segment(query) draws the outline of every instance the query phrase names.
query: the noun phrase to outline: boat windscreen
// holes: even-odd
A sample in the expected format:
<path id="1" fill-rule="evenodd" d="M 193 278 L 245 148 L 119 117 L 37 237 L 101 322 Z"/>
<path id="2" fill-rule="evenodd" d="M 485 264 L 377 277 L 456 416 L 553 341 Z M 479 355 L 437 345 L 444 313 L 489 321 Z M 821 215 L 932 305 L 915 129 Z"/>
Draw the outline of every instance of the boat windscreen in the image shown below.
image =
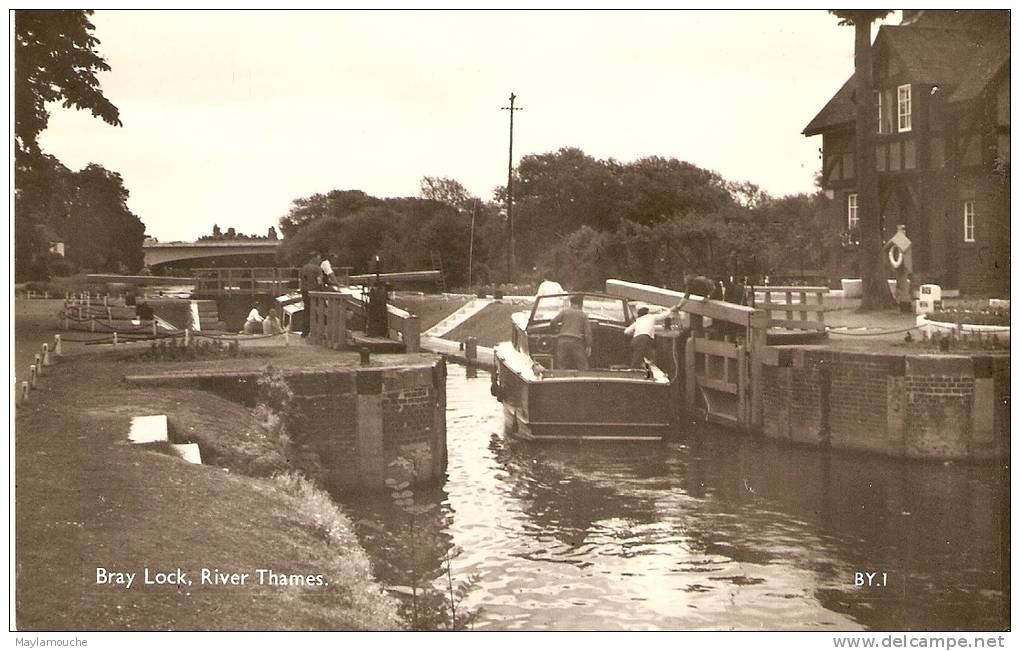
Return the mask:
<path id="1" fill-rule="evenodd" d="M 589 318 L 625 324 L 627 317 L 624 299 L 590 295 L 584 295 L 582 308 Z M 559 312 L 570 305 L 569 296 L 544 296 L 537 299 L 531 322 L 549 321 Z"/>

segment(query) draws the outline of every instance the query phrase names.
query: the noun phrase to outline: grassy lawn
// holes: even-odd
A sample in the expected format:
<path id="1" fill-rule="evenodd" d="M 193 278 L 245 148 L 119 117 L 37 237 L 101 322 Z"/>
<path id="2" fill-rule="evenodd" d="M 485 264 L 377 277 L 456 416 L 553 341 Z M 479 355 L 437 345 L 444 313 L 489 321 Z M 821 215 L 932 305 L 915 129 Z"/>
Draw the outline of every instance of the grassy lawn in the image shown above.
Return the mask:
<path id="1" fill-rule="evenodd" d="M 205 391 L 134 388 L 121 381 L 125 374 L 174 366 L 118 361 L 114 358 L 136 352 L 94 353 L 78 345 L 78 353 L 56 361 L 27 404 L 18 407 L 15 417 L 15 567 L 16 628 L 20 630 L 255 630 L 389 629 L 398 627 L 395 606 L 372 577 L 367 557 L 357 542 L 350 522 L 306 484 L 240 475 L 245 460 L 272 452 L 259 440 L 250 410 Z M 157 450 L 128 445 L 125 438 L 132 415 L 168 414 L 175 429 L 189 437 L 223 441 L 222 462 L 229 467 L 191 465 Z M 18 301 L 15 325 L 17 368 L 26 367 L 41 341 L 51 341 L 56 322 L 49 301 Z M 314 587 L 259 585 L 256 568 L 283 574 L 322 575 L 326 585 Z M 145 567 L 151 572 L 184 570 L 192 585 L 140 585 Z M 201 568 L 249 574 L 246 585 L 201 585 Z M 97 568 L 138 573 L 133 587 L 97 585 Z M 324 350 L 271 352 L 272 357 L 324 358 Z M 224 369 L 223 360 L 189 364 Z M 251 366 L 255 359 L 233 361 Z"/>
<path id="2" fill-rule="evenodd" d="M 444 338 L 456 341 L 465 341 L 469 337 L 476 337 L 479 346 L 491 347 L 500 342 L 509 340 L 511 335 L 511 325 L 510 316 L 514 313 L 530 309 L 530 306 L 512 304 L 500 302 L 493 302 L 469 319 L 450 332 L 444 335 Z"/>
<path id="3" fill-rule="evenodd" d="M 465 297 L 438 295 L 425 295 L 398 293 L 391 303 L 418 316 L 422 332 L 432 327 L 464 305 L 472 299 Z"/>

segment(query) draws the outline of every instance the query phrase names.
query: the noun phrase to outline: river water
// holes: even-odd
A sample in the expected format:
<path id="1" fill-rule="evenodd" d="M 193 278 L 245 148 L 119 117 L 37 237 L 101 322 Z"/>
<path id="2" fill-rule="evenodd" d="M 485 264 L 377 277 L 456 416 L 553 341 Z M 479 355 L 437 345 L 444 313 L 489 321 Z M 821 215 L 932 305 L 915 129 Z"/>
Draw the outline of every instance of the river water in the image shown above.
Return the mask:
<path id="1" fill-rule="evenodd" d="M 708 429 L 684 432 L 668 443 L 541 444 L 522 442 L 503 435 L 501 406 L 489 394 L 489 374 L 448 366 L 448 478 L 442 486 L 415 494 L 416 503 L 436 505 L 431 514 L 444 542 L 463 551 L 450 562 L 454 581 L 476 574 L 479 582 L 464 604 L 481 610 L 475 629 L 510 630 L 1000 630 L 1008 626 L 1008 482 L 999 466 L 909 462 L 795 446 Z M 387 499 L 339 498 L 352 517 L 383 581 L 398 582 L 400 561 L 384 550 L 375 522 L 394 530 L 407 518 Z M 873 572 L 872 587 L 854 585 L 857 572 Z M 433 552 L 424 562 L 437 568 L 443 559 Z"/>

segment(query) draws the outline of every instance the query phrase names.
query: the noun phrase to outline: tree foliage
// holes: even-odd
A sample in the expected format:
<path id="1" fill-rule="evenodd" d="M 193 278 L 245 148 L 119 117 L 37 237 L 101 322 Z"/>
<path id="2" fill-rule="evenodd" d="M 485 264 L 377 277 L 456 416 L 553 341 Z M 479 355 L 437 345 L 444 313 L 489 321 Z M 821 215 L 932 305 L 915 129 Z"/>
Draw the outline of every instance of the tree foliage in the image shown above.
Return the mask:
<path id="1" fill-rule="evenodd" d="M 89 20 L 92 10 L 17 10 L 15 14 L 14 86 L 15 104 L 15 134 L 19 153 L 38 154 L 37 136 L 46 128 L 49 116 L 45 103 L 61 101 L 64 107 L 90 110 L 93 115 L 112 125 L 121 126 L 118 109 L 102 93 L 96 73 L 111 69 L 95 48 L 100 42 L 92 33 L 94 26 Z"/>
<path id="2" fill-rule="evenodd" d="M 536 282 L 547 274 L 573 289 L 600 289 L 609 276 L 681 289 L 686 274 L 758 279 L 778 271 L 812 270 L 830 267 L 840 250 L 832 202 L 820 194 L 773 198 L 752 183 L 727 181 L 715 173 L 672 158 L 650 157 L 630 163 L 596 160 L 578 149 L 569 148 L 545 154 L 525 156 L 517 172 L 515 215 L 522 283 Z M 505 282 L 506 221 L 501 209 L 501 188 L 489 202 L 472 197 L 456 180 L 426 176 L 422 181 L 420 198 L 375 198 L 357 190 L 335 191 L 296 200 L 280 224 L 288 234 L 282 245 L 282 255 L 295 264 L 302 264 L 311 251 L 327 249 L 338 264 L 354 267 L 355 272 L 372 271 L 368 263 L 374 255 L 381 255 L 385 272 L 431 268 L 433 252 L 440 253 L 448 286 L 463 287 L 467 284 L 469 250 L 471 258 L 470 276 L 473 286 Z M 472 217 L 475 223 L 473 251 L 470 242 Z"/>
<path id="3" fill-rule="evenodd" d="M 15 131 L 15 273 L 16 279 L 41 279 L 56 271 L 66 272 L 75 268 L 117 272 L 139 271 L 143 261 L 144 224 L 127 207 L 128 192 L 120 175 L 94 163 L 77 172 L 71 172 L 58 159 L 40 150 L 38 136 L 46 128 L 49 118 L 48 103 L 61 102 L 64 107 L 88 111 L 111 125 L 121 126 L 118 109 L 103 95 L 96 74 L 110 68 L 96 50 L 99 41 L 92 33 L 91 10 L 19 10 L 15 12 L 14 77 Z M 67 257 L 63 259 L 49 251 L 53 242 L 64 242 Z"/>

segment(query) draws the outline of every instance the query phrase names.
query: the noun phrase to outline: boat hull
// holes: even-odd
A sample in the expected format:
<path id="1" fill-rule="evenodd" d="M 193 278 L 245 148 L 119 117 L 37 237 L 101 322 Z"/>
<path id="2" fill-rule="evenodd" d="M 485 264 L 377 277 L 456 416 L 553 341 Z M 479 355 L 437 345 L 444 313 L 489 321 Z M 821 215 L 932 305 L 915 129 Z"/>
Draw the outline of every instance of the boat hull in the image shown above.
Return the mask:
<path id="1" fill-rule="evenodd" d="M 668 433 L 670 426 L 670 392 L 668 383 L 633 377 L 633 372 L 614 375 L 606 370 L 596 377 L 582 375 L 566 378 L 526 378 L 497 355 L 497 372 L 499 396 L 504 406 L 505 430 L 512 435 L 529 440 L 660 440 Z"/>

